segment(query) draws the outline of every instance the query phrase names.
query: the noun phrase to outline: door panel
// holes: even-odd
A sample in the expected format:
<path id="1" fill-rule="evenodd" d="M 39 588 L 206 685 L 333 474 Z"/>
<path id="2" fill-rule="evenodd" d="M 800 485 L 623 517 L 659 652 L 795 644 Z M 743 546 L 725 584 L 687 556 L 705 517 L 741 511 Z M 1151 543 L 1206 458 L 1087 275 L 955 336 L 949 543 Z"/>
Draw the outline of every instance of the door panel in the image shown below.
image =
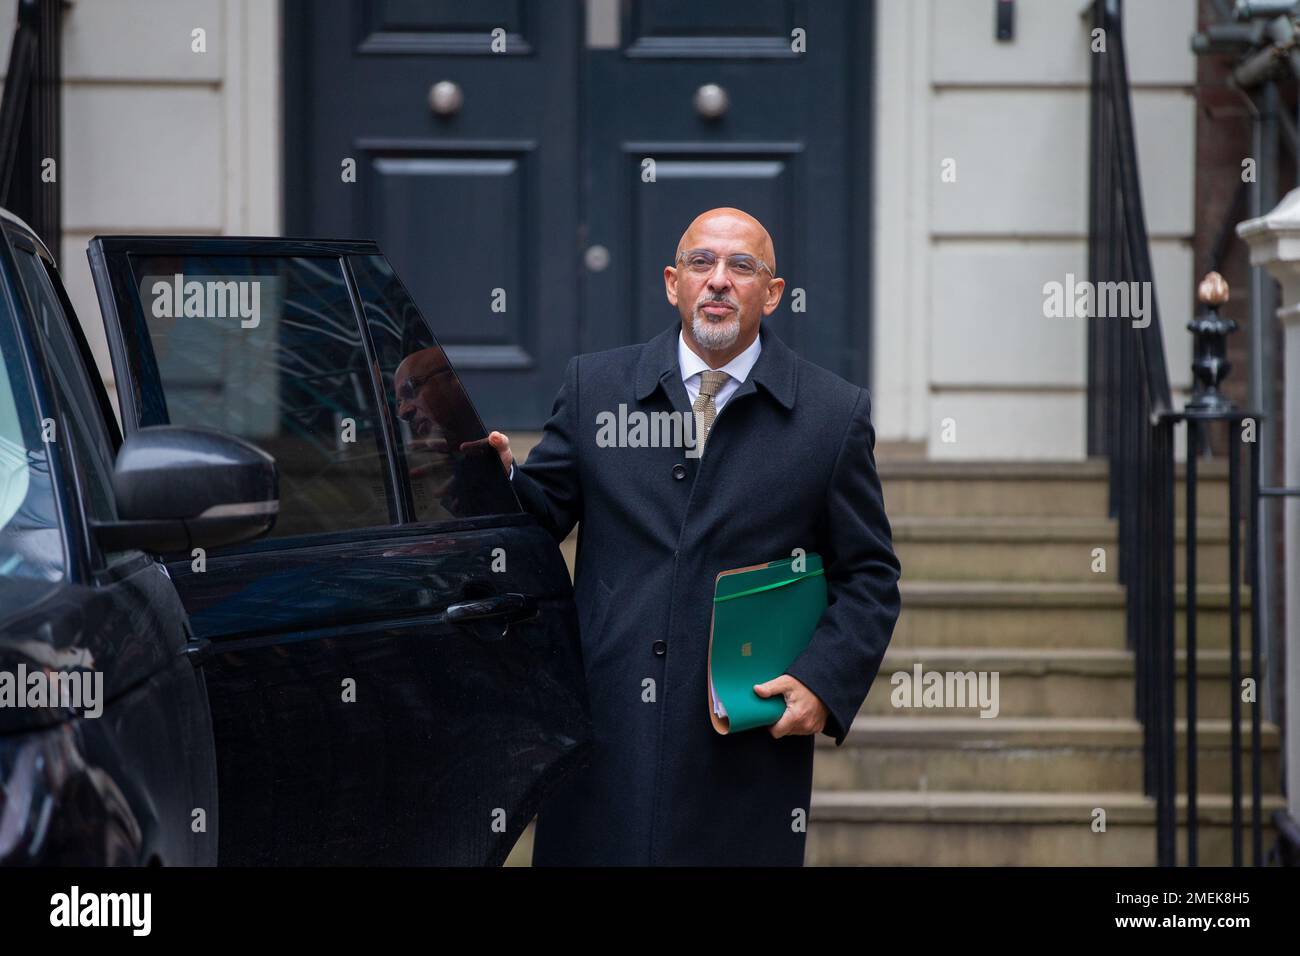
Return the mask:
<path id="1" fill-rule="evenodd" d="M 490 42 L 492 30 L 500 28 L 506 31 L 507 44 L 503 52 L 508 55 L 526 55 L 533 51 L 526 38 L 525 15 L 528 5 L 520 0 L 479 0 L 468 6 L 461 0 L 372 0 L 355 4 L 362 33 L 358 49 L 367 54 L 415 53 L 472 54 L 481 52 Z"/>
<path id="2" fill-rule="evenodd" d="M 646 149 L 633 144 L 625 153 L 627 164 L 624 175 L 628 181 L 639 182 L 640 162 L 650 148 L 657 154 L 654 189 L 633 188 L 630 192 L 635 253 L 628 260 L 633 269 L 626 279 L 634 303 L 631 313 L 638 322 L 633 332 L 636 341 L 645 341 L 659 333 L 667 322 L 679 320 L 666 300 L 661 269 L 670 263 L 683 228 L 698 212 L 717 206 L 732 206 L 745 209 L 765 224 L 772 236 L 788 235 L 788 211 L 793 205 L 792 183 L 797 155 L 776 153 L 756 154 L 723 150 L 696 153 L 646 144 Z M 789 330 L 776 325 L 781 336 L 792 335 Z M 780 261 L 780 272 L 786 274 L 786 262 Z"/>
<path id="3" fill-rule="evenodd" d="M 523 514 L 453 367 L 392 268 L 373 244 L 243 239 L 93 239 L 91 265 L 106 312 L 127 430 L 207 411 L 209 422 L 235 430 L 318 478 L 347 481 L 358 466 L 383 476 L 388 511 L 360 519 L 326 494 L 293 490 L 281 508 L 313 519 L 259 541 L 209 552 L 202 567 L 188 555 L 174 555 L 168 564 L 198 638 L 212 641 L 204 668 L 217 742 L 222 863 L 325 863 L 494 864 L 501 863 L 551 788 L 591 744 L 571 584 L 558 548 L 532 517 Z M 258 324 L 246 328 L 241 314 L 158 315 L 152 299 L 157 274 L 182 282 L 267 281 Z M 353 417 L 363 455 L 331 440 L 341 417 Z M 237 368 L 238 393 L 226 398 L 228 372 Z"/>
<path id="4" fill-rule="evenodd" d="M 286 168 L 294 171 L 293 187 L 286 190 L 288 230 L 296 234 L 374 238 L 388 253 L 416 301 L 436 323 L 442 344 L 494 428 L 537 427 L 547 417 L 564 364 L 577 348 L 578 152 L 577 89 L 580 7 L 577 3 L 521 0 L 469 4 L 386 0 L 290 0 L 285 4 L 287 93 Z M 435 112 L 429 93 L 439 81 L 456 84 L 461 103 L 451 112 Z M 343 175 L 342 163 L 356 162 L 355 182 Z"/>
<path id="5" fill-rule="evenodd" d="M 870 51 L 869 4 L 772 0 L 755 4 L 698 4 L 675 0 L 629 0 L 625 5 L 619 49 L 588 51 L 585 70 L 589 141 L 588 241 L 609 249 L 608 268 L 587 274 L 584 314 L 608 321 L 589 321 L 582 346 L 593 350 L 643 340 L 680 319 L 663 295 L 662 270 L 672 262 L 681 233 L 698 213 L 716 206 L 735 206 L 751 212 L 766 224 L 775 242 L 778 274 L 787 280 L 785 298 L 768 322 L 786 342 L 809 359 L 852 380 L 866 382 L 864 335 L 866 296 L 861 257 L 849 258 L 850 242 L 857 240 L 855 195 L 865 188 L 868 170 L 854 159 L 859 127 L 868 121 L 866 91 L 857 81 L 856 62 Z M 726 91 L 727 107 L 717 116 L 703 115 L 696 106 L 697 91 L 712 83 Z M 805 52 L 794 52 L 792 30 L 804 29 Z M 795 290 L 802 290 L 806 312 L 792 312 Z"/>
<path id="6" fill-rule="evenodd" d="M 628 57 L 694 57 L 795 58 L 790 42 L 791 31 L 807 24 L 807 0 L 748 0 L 743 4 L 703 4 L 695 0 L 654 0 L 624 4 L 625 47 Z"/>
<path id="7" fill-rule="evenodd" d="M 525 304 L 528 220 L 536 218 L 534 173 L 535 151 L 529 144 L 503 144 L 496 148 L 394 148 L 366 139 L 363 144 L 368 160 L 366 215 L 373 233 L 381 237 L 421 235 L 419 250 L 406 248 L 397 257 L 397 268 L 411 279 L 414 300 L 435 305 L 448 328 L 448 356 L 466 373 L 485 370 L 528 370 L 534 363 L 527 322 L 538 318 Z M 490 262 L 490 282 L 456 281 L 442 268 L 429 268 L 430 263 L 463 264 L 470 272 L 453 265 L 455 279 L 471 279 Z M 494 311 L 490 302 L 494 289 L 502 289 L 503 307 Z"/>
<path id="8" fill-rule="evenodd" d="M 438 535 L 416 527 L 364 542 L 352 535 L 316 546 L 219 557 L 199 576 L 184 559 L 169 565 L 198 635 L 213 640 L 214 654 L 204 667 L 214 714 L 222 819 L 221 862 L 240 864 L 305 864 L 500 865 L 558 778 L 584 755 L 588 727 L 571 587 L 553 542 L 541 528 L 521 517 Z M 503 628 L 501 620 L 449 624 L 442 613 L 451 601 L 486 596 L 505 590 L 528 594 L 539 601 L 539 617 Z M 492 554 L 507 554 L 509 575 L 492 572 Z"/>

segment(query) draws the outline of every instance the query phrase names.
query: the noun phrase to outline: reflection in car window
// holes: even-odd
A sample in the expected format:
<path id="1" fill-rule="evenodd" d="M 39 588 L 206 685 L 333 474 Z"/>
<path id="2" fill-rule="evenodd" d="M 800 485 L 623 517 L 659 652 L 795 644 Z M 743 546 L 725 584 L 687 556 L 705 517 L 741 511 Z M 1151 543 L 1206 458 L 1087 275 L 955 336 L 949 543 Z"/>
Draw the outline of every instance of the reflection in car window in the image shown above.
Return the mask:
<path id="1" fill-rule="evenodd" d="M 452 518 L 517 512 L 520 508 L 500 465 L 499 457 L 486 442 L 486 431 L 439 344 L 384 256 L 353 256 L 350 260 L 389 402 L 398 427 L 403 470 L 408 477 L 417 521 L 438 521 Z"/>
<path id="2" fill-rule="evenodd" d="M 7 590 L 7 584 L 21 578 L 54 581 L 63 579 L 66 563 L 49 468 L 50 448 L 42 439 L 41 424 L 28 388 L 18 341 L 5 296 L 0 291 L 0 595 Z"/>
<path id="3" fill-rule="evenodd" d="M 60 409 L 55 434 L 65 436 L 72 442 L 81 476 L 86 508 L 91 518 L 104 521 L 116 520 L 117 515 L 112 483 L 114 453 L 108 427 L 103 417 L 101 400 L 94 390 L 69 324 L 76 317 L 66 316 L 44 265 L 34 254 L 16 249 L 15 260 L 33 310 L 36 328 L 43 345 Z"/>
<path id="4" fill-rule="evenodd" d="M 216 428 L 247 439 L 274 456 L 280 471 L 280 512 L 271 537 L 384 525 L 395 517 L 388 486 L 387 462 L 364 349 L 339 259 L 331 258 L 215 255 L 176 257 L 131 257 L 132 270 L 162 383 L 170 424 Z"/>

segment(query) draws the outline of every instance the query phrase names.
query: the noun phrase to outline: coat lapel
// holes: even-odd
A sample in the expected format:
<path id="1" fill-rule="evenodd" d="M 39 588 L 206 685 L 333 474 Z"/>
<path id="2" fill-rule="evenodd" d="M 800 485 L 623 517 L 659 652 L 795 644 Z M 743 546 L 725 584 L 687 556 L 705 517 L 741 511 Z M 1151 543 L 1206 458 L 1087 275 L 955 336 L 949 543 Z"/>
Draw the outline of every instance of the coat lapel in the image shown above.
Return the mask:
<path id="1" fill-rule="evenodd" d="M 643 402 L 658 388 L 662 388 L 675 409 L 683 414 L 689 413 L 691 408 L 681 375 L 677 354 L 677 340 L 681 324 L 673 324 L 644 344 L 637 368 L 635 387 L 635 398 Z M 758 391 L 759 386 L 785 409 L 793 409 L 797 387 L 797 371 L 796 356 L 766 323 L 761 323 L 759 334 L 762 345 L 758 358 L 746 379 L 728 401 L 727 405 L 743 396 Z"/>

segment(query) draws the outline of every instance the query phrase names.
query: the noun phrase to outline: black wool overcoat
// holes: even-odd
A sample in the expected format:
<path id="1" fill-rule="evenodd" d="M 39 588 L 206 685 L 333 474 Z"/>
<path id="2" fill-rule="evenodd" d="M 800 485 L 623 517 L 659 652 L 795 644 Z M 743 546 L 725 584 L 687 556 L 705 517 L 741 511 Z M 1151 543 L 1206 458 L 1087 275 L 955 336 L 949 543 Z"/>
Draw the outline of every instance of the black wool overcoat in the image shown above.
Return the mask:
<path id="1" fill-rule="evenodd" d="M 874 438 L 868 391 L 798 356 L 763 324 L 760 355 L 746 380 L 719 411 L 701 458 L 680 447 L 611 447 L 598 437 L 601 413 L 691 411 L 676 355 L 680 325 L 672 325 L 647 343 L 572 357 L 542 438 L 512 478 L 519 500 L 561 542 L 579 522 L 575 582 L 583 661 L 596 739 L 591 763 L 563 782 L 539 812 L 534 843 L 534 865 L 803 865 L 814 745 L 812 734 L 773 738 L 766 727 L 720 736 L 708 717 L 706 673 L 714 578 L 719 571 L 790 557 L 796 548 L 823 556 L 829 604 L 806 649 L 786 671 L 817 694 L 830 711 L 824 731 L 841 745 L 880 667 L 900 608 L 897 562 L 874 459 Z"/>

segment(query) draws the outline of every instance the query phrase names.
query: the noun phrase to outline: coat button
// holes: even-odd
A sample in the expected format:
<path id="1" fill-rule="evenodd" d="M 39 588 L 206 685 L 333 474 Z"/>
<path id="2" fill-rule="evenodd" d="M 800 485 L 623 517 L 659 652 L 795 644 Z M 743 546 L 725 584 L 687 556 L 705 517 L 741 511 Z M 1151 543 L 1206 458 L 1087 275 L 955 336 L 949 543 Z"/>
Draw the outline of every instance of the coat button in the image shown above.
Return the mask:
<path id="1" fill-rule="evenodd" d="M 684 479 L 686 476 L 686 467 L 679 463 L 673 466 L 672 473 L 675 479 L 680 480 Z"/>
<path id="2" fill-rule="evenodd" d="M 662 640 L 656 640 L 653 645 L 653 650 L 656 656 L 664 656 L 666 653 L 666 642 Z"/>

